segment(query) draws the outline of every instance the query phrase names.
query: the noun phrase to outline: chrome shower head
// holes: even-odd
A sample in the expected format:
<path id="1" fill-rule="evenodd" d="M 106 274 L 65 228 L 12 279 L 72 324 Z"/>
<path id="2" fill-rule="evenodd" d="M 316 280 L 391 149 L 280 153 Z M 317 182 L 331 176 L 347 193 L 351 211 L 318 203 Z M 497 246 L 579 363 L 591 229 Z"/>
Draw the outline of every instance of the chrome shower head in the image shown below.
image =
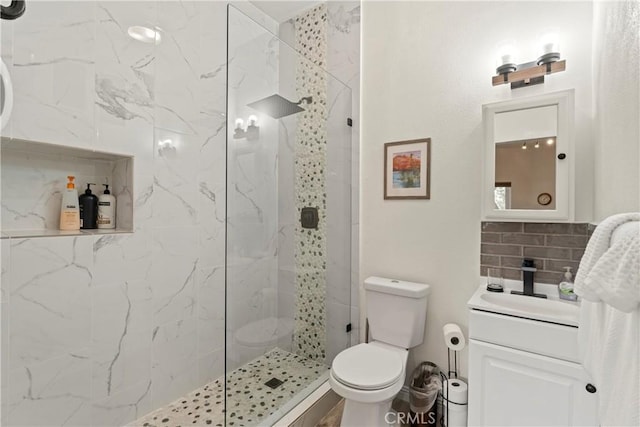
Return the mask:
<path id="1" fill-rule="evenodd" d="M 310 104 L 312 101 L 312 97 L 304 97 L 299 102 L 295 103 L 284 98 L 277 94 L 275 94 L 249 104 L 247 106 L 264 113 L 275 119 L 279 119 L 306 110 L 299 105 L 304 101 Z"/>

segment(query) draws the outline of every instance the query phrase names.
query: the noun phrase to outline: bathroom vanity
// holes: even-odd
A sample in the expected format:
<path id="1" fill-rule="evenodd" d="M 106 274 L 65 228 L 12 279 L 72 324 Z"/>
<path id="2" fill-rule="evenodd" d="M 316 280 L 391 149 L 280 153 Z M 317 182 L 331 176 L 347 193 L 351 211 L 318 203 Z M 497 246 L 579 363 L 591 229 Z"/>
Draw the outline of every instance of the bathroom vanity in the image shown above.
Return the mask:
<path id="1" fill-rule="evenodd" d="M 535 292 L 547 295 L 546 299 L 511 294 L 510 290 L 521 290 L 522 284 L 515 281 L 507 281 L 504 293 L 487 292 L 483 283 L 468 302 L 469 312 L 469 426 L 515 426 L 526 425 L 549 426 L 597 426 L 597 389 L 591 383 L 588 375 L 579 362 L 578 353 L 578 325 L 579 303 L 559 300 L 556 285 L 545 285 L 535 284 Z"/>

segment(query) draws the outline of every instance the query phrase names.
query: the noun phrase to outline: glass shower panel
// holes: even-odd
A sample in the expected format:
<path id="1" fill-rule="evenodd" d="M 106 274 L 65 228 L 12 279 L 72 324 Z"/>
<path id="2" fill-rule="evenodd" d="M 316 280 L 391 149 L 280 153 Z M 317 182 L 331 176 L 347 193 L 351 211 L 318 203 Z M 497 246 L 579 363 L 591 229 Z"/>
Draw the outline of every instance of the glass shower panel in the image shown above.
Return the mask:
<path id="1" fill-rule="evenodd" d="M 330 365 L 335 356 L 349 345 L 351 242 L 351 130 L 346 121 L 351 115 L 351 89 L 231 5 L 228 16 L 227 177 L 226 347 L 226 405 L 227 426 L 235 419 L 246 425 L 271 425 L 327 379 Z"/>

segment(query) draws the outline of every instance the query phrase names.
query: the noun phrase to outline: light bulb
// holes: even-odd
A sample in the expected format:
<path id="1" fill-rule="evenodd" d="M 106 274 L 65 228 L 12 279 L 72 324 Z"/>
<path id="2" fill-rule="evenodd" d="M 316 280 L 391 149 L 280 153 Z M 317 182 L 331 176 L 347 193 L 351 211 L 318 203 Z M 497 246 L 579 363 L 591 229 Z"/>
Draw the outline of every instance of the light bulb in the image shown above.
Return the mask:
<path id="1" fill-rule="evenodd" d="M 537 140 L 534 146 L 534 148 L 539 148 L 540 145 L 538 141 Z"/>
<path id="2" fill-rule="evenodd" d="M 560 50 L 559 45 L 558 38 L 557 34 L 553 33 L 547 33 L 540 37 L 539 42 L 539 57 L 537 61 L 538 65 L 544 64 L 548 64 L 560 60 Z"/>
<path id="3" fill-rule="evenodd" d="M 554 141 L 554 139 L 553 138 L 549 138 L 549 140 L 548 138 L 546 142 L 547 144 L 548 145 L 553 145 Z"/>
<path id="4" fill-rule="evenodd" d="M 499 74 L 506 72 L 510 72 L 515 71 L 516 67 L 516 51 L 515 44 L 511 42 L 506 42 L 501 44 L 498 48 L 496 60 L 496 69 Z"/>
<path id="5" fill-rule="evenodd" d="M 524 143 L 523 144 L 521 148 L 524 150 L 528 149 L 527 148 L 526 142 Z"/>
<path id="6" fill-rule="evenodd" d="M 508 42 L 503 44 L 499 46 L 498 51 L 497 61 L 496 65 L 498 66 L 508 64 L 515 64 L 515 57 L 516 51 L 515 47 L 513 43 Z"/>
<path id="7" fill-rule="evenodd" d="M 555 52 L 559 52 L 559 46 L 558 37 L 556 33 L 547 33 L 540 37 L 539 43 L 540 55 L 548 54 Z"/>

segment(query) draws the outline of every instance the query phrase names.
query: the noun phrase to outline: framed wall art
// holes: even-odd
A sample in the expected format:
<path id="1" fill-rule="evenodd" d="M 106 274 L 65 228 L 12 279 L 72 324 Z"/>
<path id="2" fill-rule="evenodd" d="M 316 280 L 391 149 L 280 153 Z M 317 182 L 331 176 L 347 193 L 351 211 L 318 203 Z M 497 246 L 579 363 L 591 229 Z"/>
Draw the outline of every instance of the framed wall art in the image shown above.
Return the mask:
<path id="1" fill-rule="evenodd" d="M 384 199 L 430 199 L 430 138 L 386 143 L 384 147 Z"/>

